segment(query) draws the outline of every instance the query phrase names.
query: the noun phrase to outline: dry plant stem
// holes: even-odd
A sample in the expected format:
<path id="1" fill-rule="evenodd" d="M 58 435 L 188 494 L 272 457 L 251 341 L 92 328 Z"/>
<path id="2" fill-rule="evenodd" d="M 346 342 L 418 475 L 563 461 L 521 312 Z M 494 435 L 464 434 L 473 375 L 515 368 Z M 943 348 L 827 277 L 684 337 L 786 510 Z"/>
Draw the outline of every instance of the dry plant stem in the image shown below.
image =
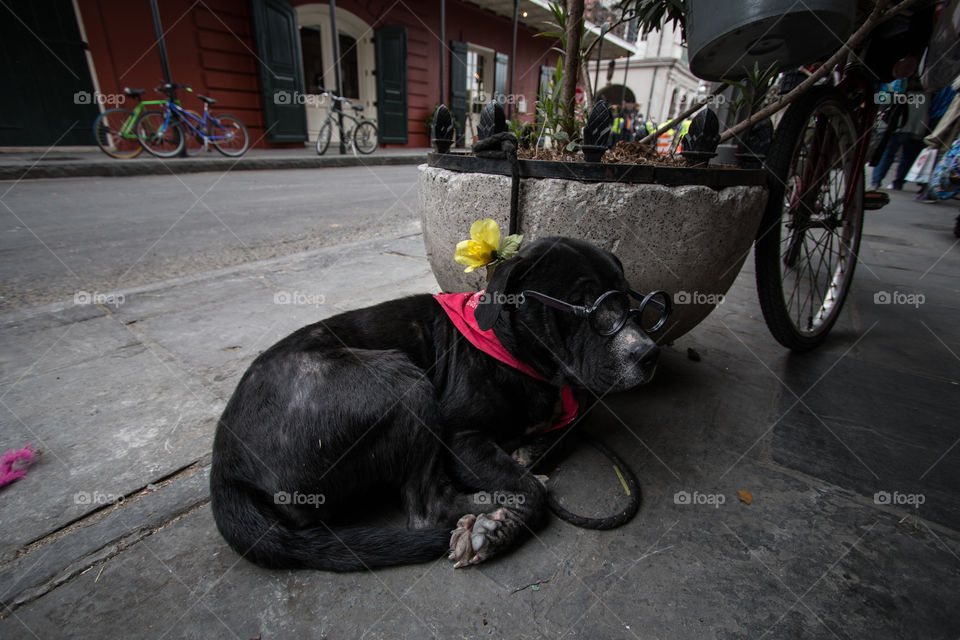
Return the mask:
<path id="1" fill-rule="evenodd" d="M 601 26 L 601 33 L 609 33 L 618 26 L 633 19 L 636 14 L 632 13 L 628 14 L 624 13 L 620 20 L 612 24 L 606 32 L 603 32 Z M 589 56 L 593 49 L 602 38 L 598 37 L 586 48 L 583 54 L 583 59 L 588 61 Z"/>
<path id="2" fill-rule="evenodd" d="M 819 80 L 827 75 L 841 60 L 845 59 L 860 42 L 871 32 L 874 27 L 915 4 L 919 0 L 903 0 L 887 11 L 883 10 L 887 0 L 879 0 L 868 18 L 863 24 L 826 63 L 794 89 L 747 119 L 724 131 L 721 137 L 721 143 L 739 134 L 748 129 L 758 122 L 770 116 L 784 108 L 804 93 Z"/>
<path id="3" fill-rule="evenodd" d="M 566 116 L 563 128 L 570 135 L 570 139 L 574 140 L 576 127 L 574 114 L 576 93 L 576 86 L 579 75 L 579 52 L 581 44 L 581 26 L 584 10 L 584 0 L 567 0 L 566 43 L 563 66 L 563 77 L 561 91 L 561 102 L 566 106 Z"/>
<path id="4" fill-rule="evenodd" d="M 698 102 L 661 127 L 654 133 L 649 134 L 640 140 L 641 143 L 649 144 L 653 140 L 680 123 L 689 116 L 700 109 L 708 103 L 710 98 L 718 96 L 721 92 L 727 88 L 727 84 L 719 87 L 702 102 Z"/>

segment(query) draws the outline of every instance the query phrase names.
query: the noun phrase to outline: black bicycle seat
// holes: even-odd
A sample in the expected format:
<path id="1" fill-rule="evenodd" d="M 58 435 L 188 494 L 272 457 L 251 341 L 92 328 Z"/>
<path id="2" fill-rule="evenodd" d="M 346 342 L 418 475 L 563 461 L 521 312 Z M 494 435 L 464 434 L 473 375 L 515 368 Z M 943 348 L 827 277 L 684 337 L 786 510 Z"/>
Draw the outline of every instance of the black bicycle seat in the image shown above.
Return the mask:
<path id="1" fill-rule="evenodd" d="M 351 105 L 351 108 L 358 112 L 363 111 L 364 107 L 363 105 Z"/>
<path id="2" fill-rule="evenodd" d="M 133 89 L 125 87 L 123 90 L 125 93 L 133 97 L 137 98 L 146 93 L 146 89 Z"/>
<path id="3" fill-rule="evenodd" d="M 216 103 L 216 99 L 210 98 L 200 94 L 197 94 L 197 98 L 206 103 L 210 105 L 212 105 Z"/>

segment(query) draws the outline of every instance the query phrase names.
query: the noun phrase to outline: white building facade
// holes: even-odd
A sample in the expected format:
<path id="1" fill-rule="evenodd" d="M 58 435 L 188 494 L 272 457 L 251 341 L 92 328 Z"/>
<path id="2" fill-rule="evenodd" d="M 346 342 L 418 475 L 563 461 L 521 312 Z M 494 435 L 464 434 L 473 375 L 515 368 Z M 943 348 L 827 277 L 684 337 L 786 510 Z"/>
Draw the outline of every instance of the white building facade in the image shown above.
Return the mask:
<path id="1" fill-rule="evenodd" d="M 598 65 L 595 59 L 588 64 L 591 87 L 597 86 L 599 95 L 603 96 L 611 105 L 619 105 L 625 93 L 624 106 L 626 113 L 634 115 L 638 121 L 650 119 L 659 124 L 665 123 L 688 107 L 699 94 L 705 96 L 708 91 L 708 84 L 692 75 L 689 69 L 686 49 L 679 30 L 667 27 L 660 31 L 653 31 L 645 36 L 641 35 L 635 43 L 640 55 L 601 62 L 599 82 L 596 75 Z M 627 91 L 622 91 L 625 84 Z"/>

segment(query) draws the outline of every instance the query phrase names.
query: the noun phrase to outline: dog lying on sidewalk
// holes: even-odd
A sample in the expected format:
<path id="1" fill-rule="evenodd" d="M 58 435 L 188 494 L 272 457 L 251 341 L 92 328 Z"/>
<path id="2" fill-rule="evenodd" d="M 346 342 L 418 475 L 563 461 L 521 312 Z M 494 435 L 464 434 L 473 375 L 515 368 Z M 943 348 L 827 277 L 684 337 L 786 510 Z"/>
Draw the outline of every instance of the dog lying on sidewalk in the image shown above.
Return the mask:
<path id="1" fill-rule="evenodd" d="M 434 560 L 446 551 L 458 567 L 479 563 L 524 540 L 547 514 L 545 485 L 497 445 L 533 431 L 571 423 L 577 413 L 571 386 L 602 394 L 649 382 L 656 367 L 658 348 L 640 325 L 620 262 L 613 254 L 576 239 L 547 238 L 534 242 L 497 267 L 486 293 L 412 296 L 335 316 L 296 331 L 260 355 L 242 377 L 216 428 L 211 471 L 212 510 L 219 530 L 235 552 L 264 567 L 349 571 Z M 355 514 L 369 514 L 372 500 L 398 495 L 407 516 L 407 529 L 357 525 Z"/>

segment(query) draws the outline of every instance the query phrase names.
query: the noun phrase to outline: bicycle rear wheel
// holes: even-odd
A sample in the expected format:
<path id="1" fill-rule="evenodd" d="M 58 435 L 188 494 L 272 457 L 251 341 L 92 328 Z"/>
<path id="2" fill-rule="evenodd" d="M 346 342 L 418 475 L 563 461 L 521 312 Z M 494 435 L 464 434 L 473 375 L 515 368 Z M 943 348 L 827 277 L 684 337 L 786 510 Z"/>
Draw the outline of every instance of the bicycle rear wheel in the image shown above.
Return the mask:
<path id="1" fill-rule="evenodd" d="M 238 157 L 243 155 L 248 149 L 250 145 L 250 138 L 246 126 L 237 118 L 227 114 L 222 114 L 215 117 L 210 116 L 209 135 L 213 138 L 211 142 L 216 149 L 224 155 L 230 157 Z"/>
<path id="2" fill-rule="evenodd" d="M 362 121 L 356 128 L 354 132 L 354 140 L 356 148 L 360 153 L 367 154 L 371 153 L 378 147 L 378 131 L 376 126 L 370 121 Z"/>
<path id="3" fill-rule="evenodd" d="M 103 112 L 95 119 L 93 127 L 94 137 L 100 149 L 109 156 L 120 159 L 132 158 L 140 154 L 143 149 L 136 135 L 133 119 L 135 113 L 127 109 L 115 108 Z"/>
<path id="4" fill-rule="evenodd" d="M 323 155 L 329 147 L 331 136 L 331 126 L 328 119 L 320 128 L 317 139 L 316 147 L 318 155 Z"/>
<path id="5" fill-rule="evenodd" d="M 849 100 L 834 87 L 820 87 L 812 90 L 788 108 L 778 128 L 767 157 L 769 195 L 755 250 L 756 276 L 760 302 L 766 324 L 773 335 L 781 344 L 797 352 L 813 349 L 824 341 L 838 318 L 853 278 L 862 231 L 864 182 L 862 167 L 858 172 L 856 157 L 859 137 Z"/>
<path id="6" fill-rule="evenodd" d="M 148 111 L 143 113 L 137 121 L 135 127 L 137 137 L 144 148 L 153 155 L 162 158 L 169 158 L 178 155 L 184 147 L 185 139 L 180 124 L 173 118 L 167 118 L 166 112 L 160 111 Z"/>

